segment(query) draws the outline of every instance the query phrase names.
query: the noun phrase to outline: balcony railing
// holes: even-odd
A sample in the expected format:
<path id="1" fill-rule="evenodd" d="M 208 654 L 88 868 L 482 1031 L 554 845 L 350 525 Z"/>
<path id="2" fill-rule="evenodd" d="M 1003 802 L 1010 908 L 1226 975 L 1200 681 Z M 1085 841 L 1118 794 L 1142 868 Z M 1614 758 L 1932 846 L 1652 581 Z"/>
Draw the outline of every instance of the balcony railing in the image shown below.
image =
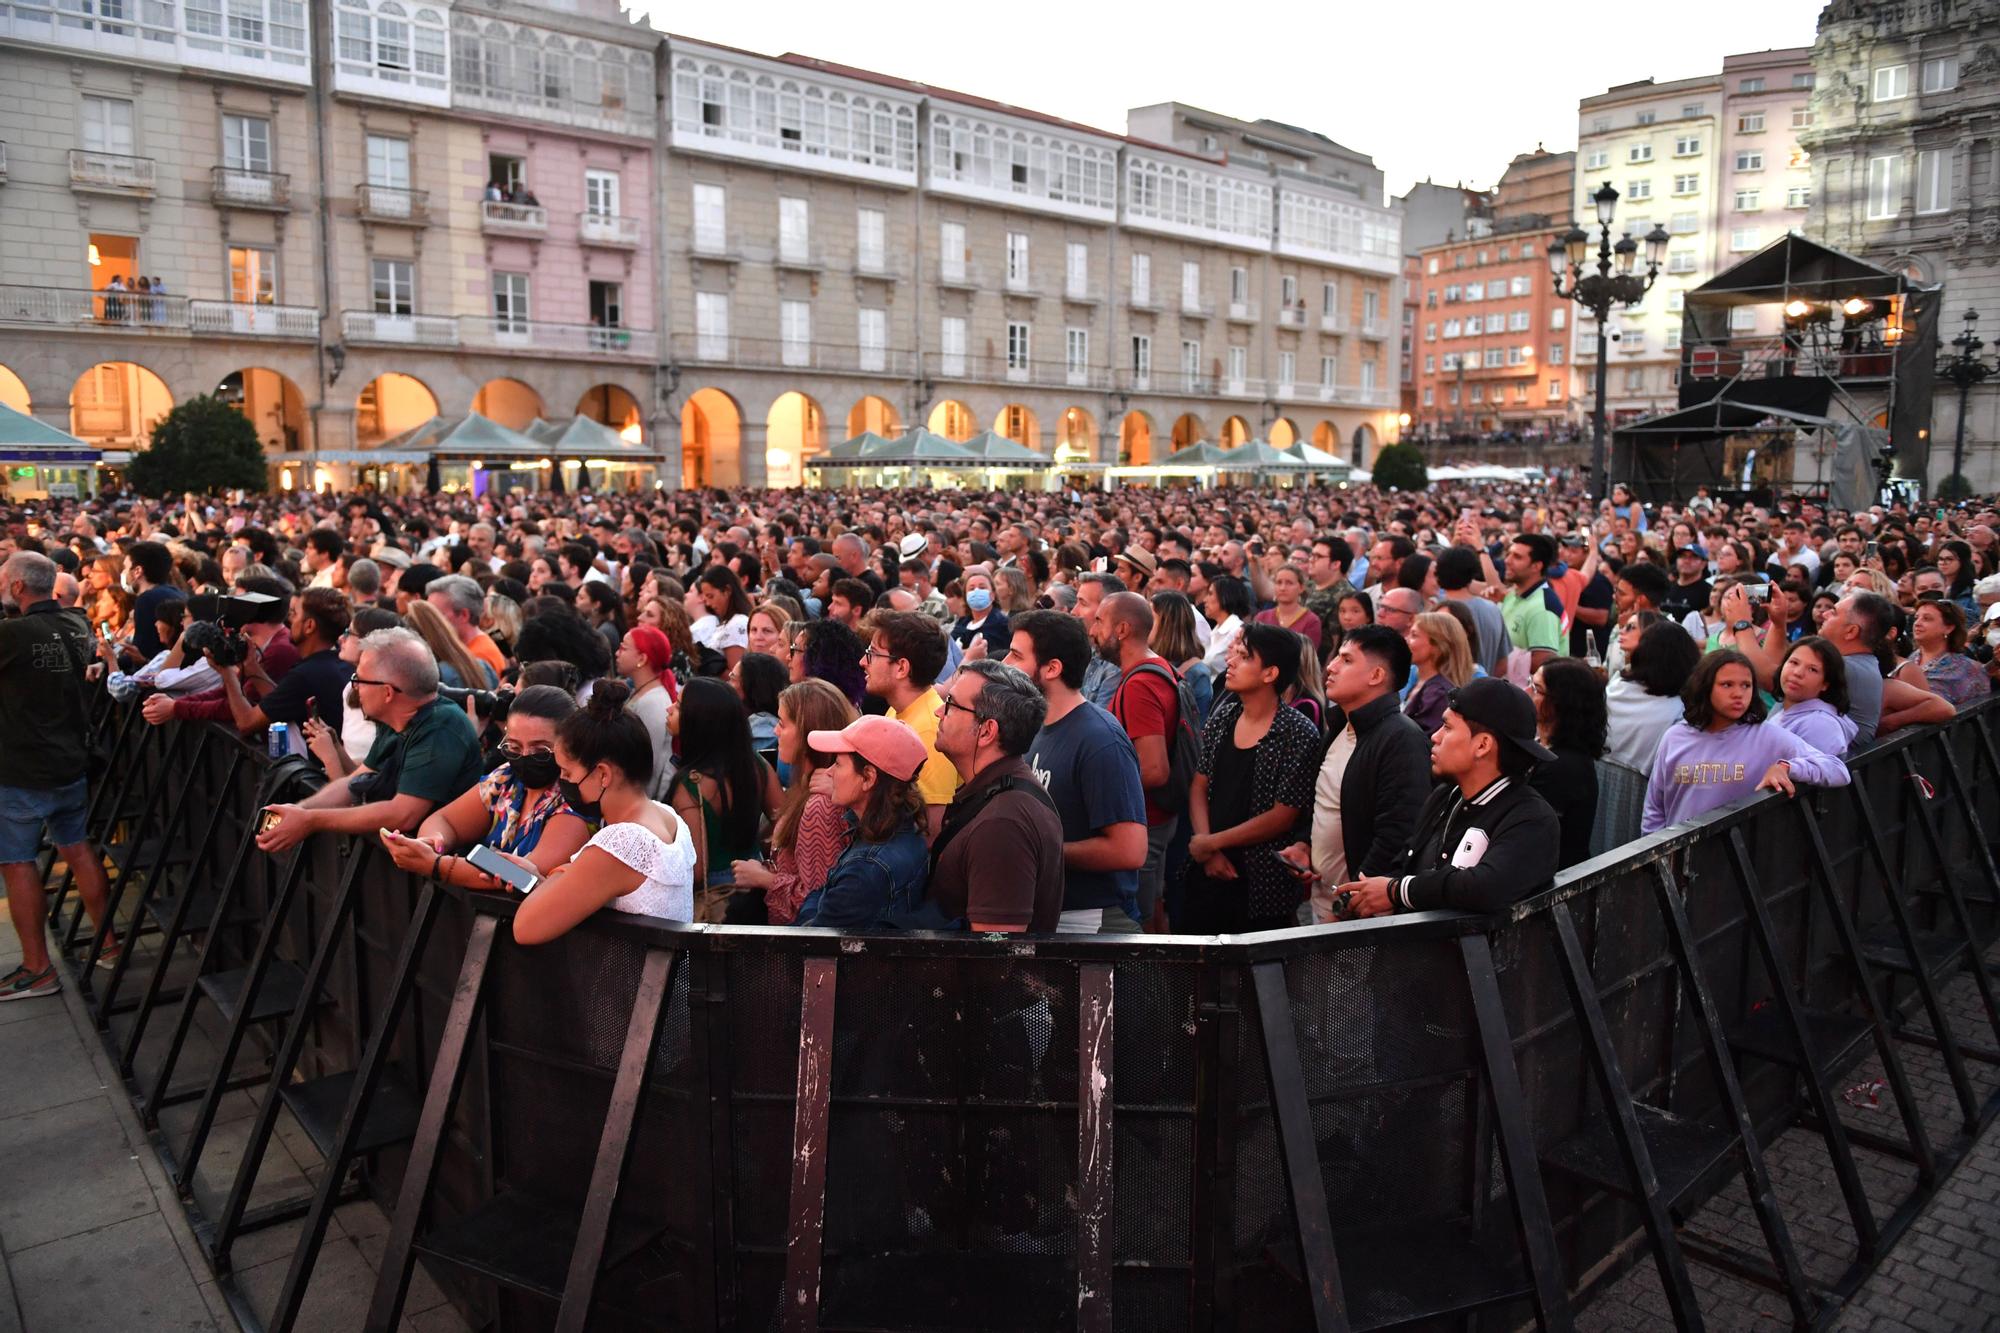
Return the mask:
<path id="1" fill-rule="evenodd" d="M 1048 387 L 1107 389 L 1112 381 L 1108 368 L 1094 365 L 1072 366 L 1066 361 L 1031 360 L 1011 364 L 1005 356 L 957 355 L 926 353 L 924 360 L 927 373 L 938 378 L 991 383 L 1027 384 Z"/>
<path id="2" fill-rule="evenodd" d="M 1349 323 L 1345 316 L 1338 314 L 1322 314 L 1319 318 L 1319 329 L 1322 334 L 1343 334 L 1349 332 Z"/>
<path id="3" fill-rule="evenodd" d="M 581 244 L 620 248 L 636 248 L 640 243 L 640 221 L 636 218 L 585 212 L 578 214 L 578 233 Z"/>
<path id="4" fill-rule="evenodd" d="M 955 265 L 949 265 L 940 260 L 938 272 L 938 282 L 941 287 L 964 289 L 983 289 L 985 285 L 983 270 L 980 266 L 968 262 Z"/>
<path id="5" fill-rule="evenodd" d="M 1143 374 L 1127 371 L 1120 376 L 1120 386 L 1129 392 L 1137 392 L 1194 397 L 1209 397 L 1215 395 L 1217 382 L 1214 376 L 1201 373 L 1192 374 L 1182 371 L 1154 369 Z"/>
<path id="6" fill-rule="evenodd" d="M 863 254 L 857 253 L 852 269 L 853 273 L 860 276 L 890 281 L 900 280 L 901 274 L 888 263 L 885 253 Z"/>
<path id="7" fill-rule="evenodd" d="M 1087 283 L 1077 284 L 1065 283 L 1062 295 L 1063 301 L 1070 304 L 1094 305 L 1103 303 L 1103 293 Z"/>
<path id="8" fill-rule="evenodd" d="M 362 183 L 356 189 L 356 205 L 359 216 L 365 220 L 422 226 L 428 222 L 428 191 Z"/>
<path id="9" fill-rule="evenodd" d="M 342 338 L 350 342 L 444 346 L 456 346 L 459 342 L 458 321 L 452 317 L 382 314 L 364 311 L 344 311 L 342 315 Z"/>
<path id="10" fill-rule="evenodd" d="M 692 237 L 689 250 L 690 256 L 699 261 L 717 262 L 734 264 L 740 262 L 744 256 L 739 248 L 731 244 L 726 235 L 705 234 L 697 232 Z"/>
<path id="11" fill-rule="evenodd" d="M 1259 305 L 1255 301 L 1230 301 L 1227 318 L 1230 322 L 1241 323 L 1255 323 L 1259 318 Z"/>
<path id="12" fill-rule="evenodd" d="M 1368 339 L 1379 340 L 1386 339 L 1389 335 L 1390 327 L 1387 322 L 1379 320 L 1370 321 L 1364 320 L 1360 328 L 1361 336 Z"/>
<path id="13" fill-rule="evenodd" d="M 290 207 L 288 174 L 235 168 L 218 165 L 211 168 L 211 201 L 219 206 L 278 211 L 287 211 Z"/>
<path id="14" fill-rule="evenodd" d="M 1133 309 L 1147 311 L 1157 311 L 1163 309 L 1163 302 L 1159 295 L 1150 289 L 1145 290 L 1134 290 L 1128 294 L 1127 303 Z"/>
<path id="15" fill-rule="evenodd" d="M 540 236 L 546 234 L 548 229 L 547 210 L 541 206 L 493 200 L 481 200 L 481 231 L 495 234 Z"/>
<path id="16" fill-rule="evenodd" d="M 792 271 L 814 273 L 824 271 L 829 265 L 826 257 L 816 245 L 781 244 L 773 256 L 773 267 Z"/>
<path id="17" fill-rule="evenodd" d="M 1205 302 L 1197 295 L 1184 293 L 1180 296 L 1179 309 L 1182 316 L 1188 318 L 1211 318 L 1214 312 L 1213 306 Z"/>
<path id="18" fill-rule="evenodd" d="M 1008 295 L 1034 297 L 1042 295 L 1042 286 L 1035 279 L 1031 273 L 1007 274 L 1004 281 L 1004 290 Z"/>
<path id="19" fill-rule="evenodd" d="M 68 154 L 71 189 L 83 191 L 136 195 L 152 195 L 156 187 L 156 164 L 149 158 L 71 148 Z"/>
<path id="20" fill-rule="evenodd" d="M 0 287 L 0 323 L 57 327 L 84 327 L 114 331 L 186 333 L 189 327 L 188 298 L 178 295 L 8 285 Z"/>
<path id="21" fill-rule="evenodd" d="M 458 341 L 468 346 L 593 355 L 611 355 L 653 361 L 657 353 L 657 338 L 653 331 L 585 324 L 581 325 L 496 317 L 467 316 L 459 320 Z"/>
<path id="22" fill-rule="evenodd" d="M 194 300 L 189 302 L 190 327 L 196 335 L 237 336 L 280 339 L 315 340 L 320 333 L 320 315 L 316 308 L 253 303 Z"/>
<path id="23" fill-rule="evenodd" d="M 1262 378 L 1244 377 L 1232 377 L 1224 375 L 1218 383 L 1222 396 L 1252 398 L 1260 398 L 1264 396 L 1265 382 Z"/>
<path id="24" fill-rule="evenodd" d="M 835 373 L 878 375 L 907 380 L 914 372 L 916 355 L 907 349 L 836 344 L 806 340 L 742 338 L 731 335 L 676 333 L 670 342 L 676 362 L 732 366 L 757 369 L 796 369 Z"/>
<path id="25" fill-rule="evenodd" d="M 1304 329 L 1307 318 L 1303 303 L 1291 306 L 1281 306 L 1278 313 L 1278 324 L 1281 328 L 1296 329 Z"/>

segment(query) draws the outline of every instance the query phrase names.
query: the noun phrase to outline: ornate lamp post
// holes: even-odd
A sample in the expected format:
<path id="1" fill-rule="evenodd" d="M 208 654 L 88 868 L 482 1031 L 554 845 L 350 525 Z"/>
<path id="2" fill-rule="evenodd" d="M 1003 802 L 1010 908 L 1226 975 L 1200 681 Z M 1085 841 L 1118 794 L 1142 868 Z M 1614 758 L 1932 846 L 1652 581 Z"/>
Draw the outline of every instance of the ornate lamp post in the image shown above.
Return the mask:
<path id="1" fill-rule="evenodd" d="M 1968 309 L 1964 315 L 1965 327 L 1963 332 L 1951 341 L 1950 346 L 1957 351 L 1946 356 L 1944 347 L 1940 347 L 1939 372 L 1960 388 L 1960 400 L 1953 455 L 1952 476 L 1964 481 L 1963 464 L 1966 422 L 1970 389 L 1993 374 L 1993 368 L 1979 358 L 1986 344 L 1976 336 L 1975 329 L 1979 316 L 1976 310 Z"/>
<path id="2" fill-rule="evenodd" d="M 1547 251 L 1555 292 L 1559 298 L 1572 299 L 1592 313 L 1597 326 L 1597 342 L 1591 473 L 1592 495 L 1600 497 L 1608 493 L 1606 470 L 1607 425 L 1606 406 L 1608 376 L 1606 323 L 1612 305 L 1637 306 L 1656 279 L 1671 237 L 1657 223 L 1644 239 L 1647 267 L 1643 276 L 1634 272 L 1639 244 L 1628 234 L 1614 244 L 1611 229 L 1619 194 L 1608 180 L 1592 197 L 1600 230 L 1595 273 L 1586 273 L 1590 236 L 1582 227 L 1574 226 L 1565 234 L 1550 241 Z"/>

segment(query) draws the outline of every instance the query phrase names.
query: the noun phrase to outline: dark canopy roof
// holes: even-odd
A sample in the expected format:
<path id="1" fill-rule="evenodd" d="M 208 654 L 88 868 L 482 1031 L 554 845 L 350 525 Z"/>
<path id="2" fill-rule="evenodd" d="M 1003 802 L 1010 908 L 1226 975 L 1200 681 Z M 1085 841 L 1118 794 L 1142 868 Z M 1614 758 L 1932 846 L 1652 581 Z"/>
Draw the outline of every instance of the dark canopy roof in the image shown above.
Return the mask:
<path id="1" fill-rule="evenodd" d="M 1784 237 L 1688 292 L 1688 304 L 1758 304 L 1785 301 L 1795 294 L 1821 300 L 1854 296 L 1877 298 L 1899 294 L 1911 285 L 1906 277 L 1789 232 Z"/>

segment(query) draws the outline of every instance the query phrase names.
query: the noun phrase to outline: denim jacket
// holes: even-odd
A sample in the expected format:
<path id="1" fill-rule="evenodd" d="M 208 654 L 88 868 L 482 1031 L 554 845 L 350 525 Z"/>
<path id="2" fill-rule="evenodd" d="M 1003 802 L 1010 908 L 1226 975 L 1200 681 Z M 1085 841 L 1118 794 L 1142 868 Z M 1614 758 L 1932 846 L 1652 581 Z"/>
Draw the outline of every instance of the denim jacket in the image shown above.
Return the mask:
<path id="1" fill-rule="evenodd" d="M 804 899 L 795 921 L 797 925 L 862 931 L 883 926 L 889 917 L 914 911 L 926 896 L 929 863 L 927 842 L 914 825 L 906 823 L 883 843 L 867 843 L 855 838 L 835 863 L 822 886 Z M 851 830 L 857 822 L 851 812 L 846 819 Z"/>

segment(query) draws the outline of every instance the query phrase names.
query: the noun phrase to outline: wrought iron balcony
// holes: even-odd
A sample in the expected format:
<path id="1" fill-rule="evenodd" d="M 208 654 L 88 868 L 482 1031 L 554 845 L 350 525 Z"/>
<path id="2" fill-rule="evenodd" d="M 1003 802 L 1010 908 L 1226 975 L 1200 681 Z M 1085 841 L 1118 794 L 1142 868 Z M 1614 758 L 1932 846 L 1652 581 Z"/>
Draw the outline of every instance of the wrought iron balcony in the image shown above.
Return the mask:
<path id="1" fill-rule="evenodd" d="M 428 191 L 362 183 L 356 189 L 356 205 L 358 216 L 367 221 L 422 226 L 428 223 Z"/>
<path id="2" fill-rule="evenodd" d="M 320 333 L 320 315 L 316 308 L 254 303 L 195 300 L 189 302 L 190 327 L 196 335 L 233 336 L 280 339 L 315 340 Z"/>
<path id="3" fill-rule="evenodd" d="M 0 324 L 74 328 L 139 333 L 187 333 L 189 325 L 188 298 L 179 295 L 32 286 L 0 285 Z"/>
<path id="4" fill-rule="evenodd" d="M 676 362 L 762 369 L 798 369 L 825 372 L 885 376 L 904 379 L 911 377 L 917 359 L 909 349 L 827 343 L 808 339 L 766 339 L 695 333 L 678 333 L 672 337 L 672 350 Z"/>
<path id="5" fill-rule="evenodd" d="M 459 338 L 463 345 L 595 356 L 602 355 L 629 357 L 650 362 L 656 358 L 657 340 L 654 331 L 586 324 L 571 324 L 500 317 L 469 316 L 459 320 Z"/>
<path id="6" fill-rule="evenodd" d="M 345 341 L 362 343 L 408 344 L 430 346 L 457 346 L 460 340 L 457 320 L 451 317 L 404 314 L 386 314 L 367 311 L 344 311 L 342 315 L 342 336 Z"/>
<path id="7" fill-rule="evenodd" d="M 211 168 L 211 199 L 214 205 L 272 211 L 289 211 L 289 174 L 234 168 L 218 165 Z"/>
<path id="8" fill-rule="evenodd" d="M 156 163 L 150 158 L 76 149 L 70 149 L 68 156 L 71 188 L 76 191 L 143 196 L 154 195 L 156 187 Z"/>
<path id="9" fill-rule="evenodd" d="M 1253 301 L 1230 301 L 1227 318 L 1231 323 L 1255 323 L 1259 318 L 1259 304 Z"/>

